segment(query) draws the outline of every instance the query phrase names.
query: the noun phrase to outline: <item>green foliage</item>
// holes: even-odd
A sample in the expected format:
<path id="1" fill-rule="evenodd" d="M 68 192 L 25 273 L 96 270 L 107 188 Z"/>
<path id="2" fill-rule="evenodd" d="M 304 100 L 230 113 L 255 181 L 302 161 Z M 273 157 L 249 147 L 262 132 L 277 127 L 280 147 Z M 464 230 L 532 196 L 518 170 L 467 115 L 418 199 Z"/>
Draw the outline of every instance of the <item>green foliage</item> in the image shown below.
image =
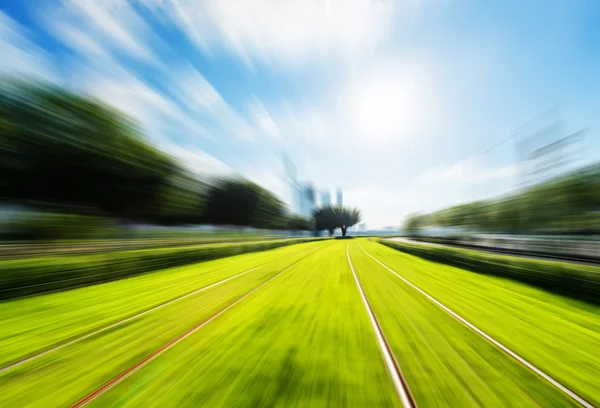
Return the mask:
<path id="1" fill-rule="evenodd" d="M 0 87 L 0 115 L 3 131 L 0 135 L 0 193 L 5 200 L 68 210 L 72 212 L 107 214 L 138 220 L 155 198 L 159 190 L 178 170 L 176 163 L 169 157 L 142 140 L 134 123 L 119 112 L 93 100 L 78 96 L 60 88 L 38 84 L 26 84 L 19 82 L 9 82 Z"/>
<path id="2" fill-rule="evenodd" d="M 422 215 L 418 214 L 412 214 L 407 217 L 404 226 L 404 231 L 409 235 L 413 236 L 418 235 L 421 230 L 423 226 L 423 219 Z"/>
<path id="3" fill-rule="evenodd" d="M 531 187 L 517 194 L 490 200 L 473 202 L 456 206 L 436 212 L 412 217 L 411 221 L 423 226 L 460 227 L 484 231 L 513 233 L 520 232 L 547 233 L 598 233 L 600 229 L 600 163 L 568 174 L 554 180 Z"/>
<path id="4" fill-rule="evenodd" d="M 242 179 L 226 179 L 218 182 L 210 188 L 207 195 L 206 212 L 205 220 L 209 223 L 218 225 L 249 226 L 257 228 L 281 228 L 284 223 L 284 205 L 273 194 L 261 187 L 249 181 Z"/>
<path id="5" fill-rule="evenodd" d="M 353 226 L 360 222 L 362 218 L 362 215 L 359 209 L 355 208 L 343 207 L 335 207 L 334 211 L 337 216 L 339 225 L 342 231 L 342 236 L 345 237 L 348 228 Z"/>
<path id="6" fill-rule="evenodd" d="M 286 229 L 292 231 L 310 231 L 312 228 L 312 221 L 299 216 L 295 216 L 291 215 L 286 220 Z"/>
<path id="7" fill-rule="evenodd" d="M 600 301 L 600 267 L 560 262 L 540 260 L 493 254 L 472 250 L 442 246 L 425 245 L 386 240 L 380 240 L 382 244 L 409 254 L 476 272 L 514 279 L 577 298 L 598 302 Z"/>
<path id="8" fill-rule="evenodd" d="M 205 205 L 207 185 L 184 171 L 179 171 L 173 175 L 160 186 L 154 199 L 151 203 L 144 218 L 151 222 L 166 225 L 193 225 L 202 223 L 204 219 Z"/>
<path id="9" fill-rule="evenodd" d="M 360 222 L 362 217 L 360 210 L 356 208 L 333 206 L 329 206 L 320 209 L 315 212 L 315 220 L 316 230 L 327 230 L 332 236 L 335 229 L 340 228 L 342 232 L 342 236 L 346 236 L 347 229 Z"/>
<path id="10" fill-rule="evenodd" d="M 246 253 L 265 250 L 315 240 L 310 238 L 291 239 L 236 243 L 210 244 L 170 248 L 148 249 L 103 253 L 79 256 L 46 257 L 0 261 L 0 299 L 10 298 L 55 290 L 63 290 L 74 287 L 127 277 L 160 269 Z"/>
<path id="11" fill-rule="evenodd" d="M 335 214 L 333 207 L 329 206 L 317 210 L 314 215 L 315 223 L 315 230 L 320 231 L 326 230 L 329 232 L 330 236 L 334 234 L 335 229 L 339 227 Z"/>

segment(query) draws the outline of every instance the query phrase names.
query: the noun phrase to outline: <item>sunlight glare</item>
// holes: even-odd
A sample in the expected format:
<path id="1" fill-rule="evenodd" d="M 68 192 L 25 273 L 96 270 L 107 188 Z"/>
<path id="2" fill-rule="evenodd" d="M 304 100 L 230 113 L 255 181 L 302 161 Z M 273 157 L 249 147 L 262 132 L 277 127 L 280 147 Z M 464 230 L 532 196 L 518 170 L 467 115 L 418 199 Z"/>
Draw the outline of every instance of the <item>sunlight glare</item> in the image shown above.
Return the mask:
<path id="1" fill-rule="evenodd" d="M 354 102 L 354 112 L 359 130 L 371 140 L 388 141 L 402 137 L 416 126 L 420 103 L 419 99 L 419 87 L 414 77 L 398 78 L 380 78 L 370 79 L 358 88 Z"/>

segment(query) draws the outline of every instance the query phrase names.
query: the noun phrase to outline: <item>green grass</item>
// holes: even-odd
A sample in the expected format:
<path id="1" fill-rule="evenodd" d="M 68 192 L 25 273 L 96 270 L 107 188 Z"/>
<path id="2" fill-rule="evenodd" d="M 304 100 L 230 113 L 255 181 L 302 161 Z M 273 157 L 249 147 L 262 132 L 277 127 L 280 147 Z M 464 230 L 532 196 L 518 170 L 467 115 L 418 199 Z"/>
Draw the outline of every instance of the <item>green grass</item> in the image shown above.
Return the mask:
<path id="1" fill-rule="evenodd" d="M 17 367 L 0 375 L 0 406 L 12 406 L 19 407 L 31 404 L 41 406 L 64 406 L 75 401 L 101 384 L 107 381 L 153 351 L 205 319 L 270 277 L 316 249 L 302 246 L 303 250 L 285 254 L 286 249 L 280 250 L 280 258 L 262 268 L 221 285 L 150 313 L 130 322 Z M 238 271 L 257 263 L 255 259 L 247 263 L 242 257 L 237 263 Z M 53 328 L 62 320 L 75 321 L 68 314 L 55 317 Z M 127 296 L 121 303 L 116 302 L 113 310 L 127 310 Z M 128 283 L 128 290 L 137 291 L 138 287 L 134 282 L 119 281 L 120 284 Z M 32 317 L 25 326 L 35 327 L 36 319 Z M 229 269 L 220 278 L 232 274 Z M 196 273 L 201 273 L 203 268 L 197 268 Z M 98 312 L 105 313 L 103 308 L 98 308 Z M 29 336 L 32 340 L 38 336 Z M 107 294 L 112 292 L 105 288 Z"/>
<path id="2" fill-rule="evenodd" d="M 480 274 L 426 260 L 397 251 L 377 243 L 361 241 L 362 246 L 378 259 L 445 305 L 532 363 L 594 404 L 600 404 L 600 388 L 597 383 L 600 370 L 600 306 L 555 294 L 513 280 Z M 441 315 L 433 320 L 440 325 L 446 320 Z"/>
<path id="3" fill-rule="evenodd" d="M 87 287 L 0 303 L 0 320 L 2 327 L 0 334 L 0 367 L 41 350 L 148 309 L 154 306 L 249 269 L 274 260 L 280 257 L 293 257 L 296 253 L 310 251 L 316 248 L 317 243 L 307 243 L 302 245 L 225 258 L 194 265 L 172 268 L 152 273 Z"/>
<path id="4" fill-rule="evenodd" d="M 332 407 L 383 407 L 400 406 L 389 379 L 369 321 L 345 258 L 345 242 L 335 242 L 290 270 L 197 333 L 177 345 L 95 401 L 92 406 L 150 406 L 265 407 Z"/>
<path id="5" fill-rule="evenodd" d="M 194 290 L 269 261 L 259 269 L 0 374 L 0 407 L 65 406 L 79 400 L 139 361 L 299 260 L 300 262 L 94 400 L 94 406 L 178 406 L 239 407 L 270 406 L 395 407 L 400 405 L 346 258 L 345 247 L 349 245 L 354 265 L 371 303 L 420 407 L 451 406 L 570 406 L 573 401 L 458 322 L 362 252 L 359 244 L 394 270 L 594 404 L 600 403 L 597 375 L 600 369 L 600 308 L 507 279 L 475 273 L 410 256 L 364 238 L 310 243 L 221 259 L 67 291 L 0 303 L 0 366 L 107 325 Z"/>
<path id="6" fill-rule="evenodd" d="M 508 357 L 501 351 L 452 318 L 422 295 L 387 271 L 361 250 L 357 244 L 351 244 L 351 257 L 367 296 L 404 374 L 417 403 L 421 406 L 477 407 L 482 406 L 496 407 L 575 406 L 566 396 L 523 366 Z"/>

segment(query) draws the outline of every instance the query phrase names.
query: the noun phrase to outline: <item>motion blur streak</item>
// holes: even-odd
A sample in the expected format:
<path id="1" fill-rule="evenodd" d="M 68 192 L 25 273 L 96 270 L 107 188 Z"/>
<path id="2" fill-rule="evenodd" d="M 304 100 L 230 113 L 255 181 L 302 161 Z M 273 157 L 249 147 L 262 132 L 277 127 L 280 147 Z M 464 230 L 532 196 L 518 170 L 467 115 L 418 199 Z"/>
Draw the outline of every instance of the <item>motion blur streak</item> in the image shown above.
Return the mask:
<path id="1" fill-rule="evenodd" d="M 326 407 L 478 407 L 600 406 L 600 281 L 600 51 L 600 1 L 567 1 L 271 0 L 0 0 L 0 407 L 63 406 L 79 401 L 99 406 Z M 314 249 L 324 248 L 260 291 L 261 285 Z"/>

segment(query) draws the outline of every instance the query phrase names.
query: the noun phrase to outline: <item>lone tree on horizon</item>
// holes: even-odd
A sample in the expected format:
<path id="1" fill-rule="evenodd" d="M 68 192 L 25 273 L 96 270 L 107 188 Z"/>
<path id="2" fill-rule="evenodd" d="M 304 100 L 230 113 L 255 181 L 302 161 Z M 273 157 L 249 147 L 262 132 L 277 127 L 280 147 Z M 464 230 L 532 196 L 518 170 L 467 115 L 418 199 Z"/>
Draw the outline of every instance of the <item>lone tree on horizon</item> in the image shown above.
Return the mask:
<path id="1" fill-rule="evenodd" d="M 355 207 L 335 207 L 334 211 L 337 215 L 339 226 L 342 232 L 342 236 L 345 237 L 347 232 L 347 229 L 355 225 L 361 221 L 362 217 L 361 211 Z"/>
<path id="2" fill-rule="evenodd" d="M 333 206 L 329 206 L 324 208 L 320 209 L 315 212 L 315 225 L 317 230 L 328 230 L 332 236 L 336 228 L 341 228 L 342 236 L 345 237 L 347 233 L 347 229 L 361 221 L 362 217 L 360 210 L 354 207 Z"/>

